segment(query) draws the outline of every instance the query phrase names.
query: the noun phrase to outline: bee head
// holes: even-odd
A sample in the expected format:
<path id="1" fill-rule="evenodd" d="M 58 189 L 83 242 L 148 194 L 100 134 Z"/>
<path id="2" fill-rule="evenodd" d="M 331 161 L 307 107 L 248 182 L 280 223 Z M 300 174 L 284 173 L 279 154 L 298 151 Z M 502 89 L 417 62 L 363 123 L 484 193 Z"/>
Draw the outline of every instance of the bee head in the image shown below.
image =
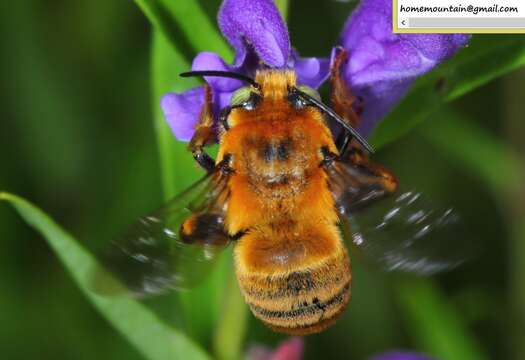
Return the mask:
<path id="1" fill-rule="evenodd" d="M 247 82 L 249 86 L 241 88 L 232 95 L 230 106 L 222 111 L 221 122 L 225 130 L 229 129 L 228 118 L 229 113 L 232 109 L 239 108 L 251 111 L 256 110 L 261 103 L 278 103 L 284 100 L 288 101 L 290 105 L 296 109 L 301 109 L 308 106 L 315 107 L 326 116 L 333 119 L 338 123 L 369 152 L 372 153 L 373 149 L 366 141 L 348 122 L 343 119 L 332 109 L 323 103 L 319 95 L 316 90 L 306 86 L 296 86 L 296 73 L 292 70 L 265 69 L 257 71 L 255 80 L 245 75 L 233 72 L 208 70 L 209 71 L 192 71 L 179 74 L 183 77 L 202 76 L 212 76 L 232 78 Z"/>

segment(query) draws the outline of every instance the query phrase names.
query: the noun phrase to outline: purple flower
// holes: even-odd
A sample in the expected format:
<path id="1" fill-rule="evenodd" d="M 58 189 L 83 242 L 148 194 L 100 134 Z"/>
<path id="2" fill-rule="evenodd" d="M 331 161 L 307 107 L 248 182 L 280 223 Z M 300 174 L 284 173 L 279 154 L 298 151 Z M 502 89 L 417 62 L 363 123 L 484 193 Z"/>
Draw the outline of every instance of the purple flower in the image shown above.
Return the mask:
<path id="1" fill-rule="evenodd" d="M 316 88 L 326 80 L 329 72 L 329 59 L 301 58 L 297 52 L 291 49 L 288 32 L 285 24 L 272 0 L 224 0 L 218 15 L 218 23 L 223 34 L 235 50 L 234 64 L 227 64 L 221 57 L 214 53 L 206 52 L 199 53 L 193 61 L 192 70 L 221 70 L 237 72 L 253 77 L 257 69 L 263 66 L 273 68 L 295 68 L 299 84 L 304 84 Z M 204 100 L 204 92 L 202 87 L 198 87 L 179 94 L 171 93 L 166 94 L 161 100 L 161 106 L 168 123 L 177 139 L 183 141 L 190 140 Z M 205 77 L 214 94 L 215 116 L 219 113 L 220 109 L 228 105 L 233 92 L 244 85 L 241 81 L 227 78 Z"/>
<path id="2" fill-rule="evenodd" d="M 392 34 L 392 0 L 363 0 L 345 24 L 340 40 L 342 46 L 349 51 L 349 61 L 344 72 L 345 78 L 352 92 L 363 100 L 363 110 L 359 130 L 363 135 L 368 135 L 378 121 L 382 119 L 402 97 L 415 79 L 433 68 L 466 44 L 470 36 L 458 34 Z"/>
<path id="3" fill-rule="evenodd" d="M 362 0 L 360 5 L 348 20 L 343 30 L 339 44 L 349 51 L 349 60 L 344 69 L 343 75 L 353 93 L 363 100 L 363 112 L 359 130 L 366 136 L 373 127 L 404 95 L 415 78 L 427 72 L 451 55 L 468 41 L 468 35 L 434 35 L 392 34 L 392 0 Z M 236 72 L 253 77 L 258 68 L 290 68 L 296 71 L 298 83 L 317 88 L 327 79 L 329 72 L 329 54 L 324 58 L 303 58 L 291 47 L 286 26 L 272 0 L 224 0 L 218 15 L 218 22 L 222 33 L 235 50 L 234 64 L 228 64 L 217 54 L 209 52 L 199 53 L 193 61 L 192 70 L 223 70 Z M 187 141 L 192 137 L 204 98 L 204 92 L 201 86 L 179 94 L 169 93 L 162 98 L 161 105 L 168 123 L 178 140 Z M 244 85 L 240 80 L 207 76 L 206 80 L 212 89 L 214 97 L 214 113 L 216 117 L 222 108 L 228 105 L 233 92 Z"/>
<path id="4" fill-rule="evenodd" d="M 297 337 L 292 337 L 280 343 L 275 350 L 261 345 L 256 345 L 249 348 L 246 358 L 249 360 L 299 360 L 303 359 L 304 347 L 304 339 Z M 368 358 L 368 360 L 435 360 L 419 353 L 410 352 L 388 352 Z"/>
<path id="5" fill-rule="evenodd" d="M 409 352 L 387 352 L 389 353 L 385 353 L 374 356 L 373 357 L 368 359 L 369 360 L 433 360 L 433 359 L 425 355 L 419 353 Z"/>
<path id="6" fill-rule="evenodd" d="M 279 344 L 275 350 L 267 347 L 258 345 L 256 346 L 252 346 L 248 351 L 246 358 L 250 360 L 300 360 L 303 358 L 304 346 L 304 342 L 302 338 L 296 337 L 288 339 Z"/>

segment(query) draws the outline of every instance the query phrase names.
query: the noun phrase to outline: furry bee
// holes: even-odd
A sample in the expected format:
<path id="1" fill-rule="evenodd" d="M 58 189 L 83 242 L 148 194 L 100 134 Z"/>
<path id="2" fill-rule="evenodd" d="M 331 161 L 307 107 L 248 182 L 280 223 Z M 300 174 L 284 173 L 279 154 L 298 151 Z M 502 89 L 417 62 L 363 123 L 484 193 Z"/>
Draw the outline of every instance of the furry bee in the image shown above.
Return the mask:
<path id="1" fill-rule="evenodd" d="M 350 301 L 352 277 L 349 256 L 343 239 L 346 235 L 359 247 L 370 250 L 392 269 L 433 272 L 450 265 L 429 258 L 411 257 L 407 250 L 422 240 L 438 236 L 440 231 L 455 221 L 453 212 L 427 210 L 419 201 L 419 193 L 397 191 L 398 183 L 393 173 L 370 160 L 371 146 L 353 129 L 358 120 L 354 98 L 340 75 L 340 69 L 348 55 L 340 50 L 331 68 L 331 108 L 324 104 L 316 90 L 296 84 L 296 74 L 291 70 L 260 69 L 253 79 L 239 74 L 216 71 L 188 72 L 182 76 L 221 76 L 241 79 L 248 84 L 233 95 L 230 106 L 222 110 L 219 121 L 219 151 L 215 161 L 203 149 L 217 134 L 212 114 L 212 95 L 210 87 L 206 87 L 206 98 L 195 133 L 189 144 L 189 148 L 198 164 L 208 173 L 205 177 L 153 214 L 141 218 L 115 246 L 109 265 L 138 294 L 158 293 L 167 289 L 187 286 L 198 273 L 185 270 L 189 262 L 204 267 L 220 250 L 233 242 L 235 271 L 241 291 L 254 316 L 275 331 L 302 335 L 320 332 L 335 322 Z M 376 210 L 378 221 L 359 228 L 358 215 L 382 200 L 388 199 L 388 211 Z M 391 239 L 386 246 L 373 242 L 373 237 L 395 237 L 397 231 L 405 237 L 397 246 Z M 335 139 L 328 125 L 328 121 L 334 121 L 343 129 Z"/>

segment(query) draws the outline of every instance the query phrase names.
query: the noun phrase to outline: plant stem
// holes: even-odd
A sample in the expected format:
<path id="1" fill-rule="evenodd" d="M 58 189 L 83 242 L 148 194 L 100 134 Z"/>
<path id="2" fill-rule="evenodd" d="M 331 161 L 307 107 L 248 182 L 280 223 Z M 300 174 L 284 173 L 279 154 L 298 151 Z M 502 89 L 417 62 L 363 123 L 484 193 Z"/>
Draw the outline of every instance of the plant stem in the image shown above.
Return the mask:
<path id="1" fill-rule="evenodd" d="M 510 344 L 511 351 L 515 354 L 514 358 L 520 359 L 525 351 L 525 347 L 522 340 L 525 336 L 525 283 L 522 279 L 525 275 L 525 226 L 522 221 L 525 216 L 525 164 L 514 149 L 522 145 L 521 154 L 525 154 L 524 140 L 525 128 L 521 118 L 522 99 L 521 95 L 525 89 L 525 71 L 508 78 L 505 88 L 507 102 L 505 112 L 506 123 L 512 141 L 516 144 L 515 148 L 491 136 L 470 122 L 463 120 L 453 113 L 446 113 L 441 117 L 449 120 L 437 122 L 430 128 L 426 128 L 422 133 L 427 140 L 437 146 L 452 159 L 467 167 L 488 185 L 494 196 L 500 203 L 506 214 L 510 236 L 509 243 L 510 275 L 511 273 L 510 294 L 513 326 L 508 337 Z M 462 143 L 461 148 L 455 145 Z"/>
<path id="2" fill-rule="evenodd" d="M 286 21 L 288 16 L 288 12 L 289 0 L 275 0 L 275 3 L 284 20 Z"/>
<path id="3" fill-rule="evenodd" d="M 396 293 L 405 317 L 420 348 L 438 359 L 459 360 L 481 360 L 487 358 L 474 337 L 469 336 L 466 327 L 456 309 L 448 303 L 441 291 L 431 280 L 412 277 L 400 277 L 396 283 Z"/>
<path id="4" fill-rule="evenodd" d="M 237 280 L 233 271 L 230 270 L 229 279 L 222 306 L 223 312 L 221 317 L 219 318 L 218 325 L 215 330 L 213 347 L 216 357 L 220 360 L 232 360 L 241 358 L 242 347 L 247 324 L 247 309 L 243 298 L 238 287 Z"/>
<path id="5" fill-rule="evenodd" d="M 510 297 L 514 330 L 510 339 L 511 343 L 511 353 L 514 359 L 521 359 L 525 353 L 525 318 L 525 221 L 525 184 L 522 180 L 512 190 L 506 199 L 507 211 L 507 218 L 509 222 L 510 234 L 509 258 L 510 274 Z M 525 70 L 522 69 L 511 77 L 507 77 L 504 81 L 505 107 L 505 123 L 510 143 L 514 145 L 519 153 L 521 159 L 525 159 L 525 124 L 523 120 L 523 95 L 525 91 Z M 518 171 L 525 172 L 522 166 Z"/>

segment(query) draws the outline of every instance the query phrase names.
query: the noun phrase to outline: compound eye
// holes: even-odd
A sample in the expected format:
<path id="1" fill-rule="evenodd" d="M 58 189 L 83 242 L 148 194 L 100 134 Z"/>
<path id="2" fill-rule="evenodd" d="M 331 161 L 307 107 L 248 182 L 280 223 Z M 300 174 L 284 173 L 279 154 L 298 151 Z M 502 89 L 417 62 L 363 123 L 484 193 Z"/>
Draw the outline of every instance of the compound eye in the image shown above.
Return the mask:
<path id="1" fill-rule="evenodd" d="M 302 85 L 297 87 L 299 90 L 309 95 L 317 100 L 321 101 L 321 97 L 318 91 L 313 88 L 310 87 L 305 85 Z"/>
<path id="2" fill-rule="evenodd" d="M 250 87 L 242 87 L 237 90 L 233 93 L 230 101 L 230 105 L 233 107 L 240 106 L 244 103 L 249 100 L 251 91 Z"/>
<path id="3" fill-rule="evenodd" d="M 251 87 L 247 86 L 239 89 L 233 93 L 230 102 L 230 106 L 233 108 L 243 108 L 246 110 L 253 110 L 257 104 L 260 97 L 261 96 L 253 92 Z"/>
<path id="4" fill-rule="evenodd" d="M 302 109 L 307 106 L 310 105 L 309 101 L 304 98 L 304 96 L 299 96 L 298 90 L 310 96 L 311 97 L 321 101 L 321 98 L 318 92 L 314 89 L 310 87 L 305 85 L 297 86 L 297 90 L 295 90 L 293 89 L 289 90 L 288 99 L 292 106 L 296 109 Z"/>

